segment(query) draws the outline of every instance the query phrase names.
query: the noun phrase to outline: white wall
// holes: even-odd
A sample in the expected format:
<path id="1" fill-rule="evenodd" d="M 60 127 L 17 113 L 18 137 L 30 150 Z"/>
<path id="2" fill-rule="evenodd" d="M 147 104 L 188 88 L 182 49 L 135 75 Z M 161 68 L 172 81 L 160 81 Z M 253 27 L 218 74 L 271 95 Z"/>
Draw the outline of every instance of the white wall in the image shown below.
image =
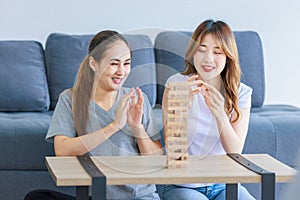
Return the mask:
<path id="1" fill-rule="evenodd" d="M 122 32 L 140 31 L 143 30 L 149 31 L 153 28 L 159 29 L 188 30 L 192 31 L 203 20 L 209 18 L 220 19 L 226 22 L 231 26 L 233 30 L 255 30 L 260 34 L 264 47 L 266 71 L 266 104 L 280 103 L 288 103 L 293 105 L 300 106 L 300 76 L 300 64 L 297 63 L 300 56 L 300 14 L 299 10 L 300 4 L 299 0 L 262 0 L 240 1 L 236 0 L 218 1 L 186 0 L 188 1 L 176 0 L 153 0 L 149 1 L 137 0 L 89 0 L 85 1 L 57 0 L 48 1 L 34 0 L 0 0 L 0 40 L 13 39 L 21 40 L 26 39 L 38 40 L 44 43 L 48 35 L 52 32 L 59 32 L 75 34 L 95 33 L 103 29 L 112 29 Z"/>

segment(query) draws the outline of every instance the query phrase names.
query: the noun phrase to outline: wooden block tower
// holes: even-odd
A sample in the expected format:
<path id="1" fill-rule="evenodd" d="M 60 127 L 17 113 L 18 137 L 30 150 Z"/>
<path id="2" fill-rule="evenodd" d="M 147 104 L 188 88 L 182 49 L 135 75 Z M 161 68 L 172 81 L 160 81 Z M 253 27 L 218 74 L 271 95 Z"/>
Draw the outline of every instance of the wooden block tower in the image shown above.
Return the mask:
<path id="1" fill-rule="evenodd" d="M 165 131 L 166 136 L 165 134 L 167 160 L 167 164 L 168 168 L 178 168 L 186 166 L 188 163 L 188 148 L 187 125 L 187 117 L 189 106 L 191 91 L 189 84 L 185 82 L 173 82 L 168 84 L 169 89 L 167 95 L 167 109 L 166 107 L 167 114 L 167 118 Z"/>

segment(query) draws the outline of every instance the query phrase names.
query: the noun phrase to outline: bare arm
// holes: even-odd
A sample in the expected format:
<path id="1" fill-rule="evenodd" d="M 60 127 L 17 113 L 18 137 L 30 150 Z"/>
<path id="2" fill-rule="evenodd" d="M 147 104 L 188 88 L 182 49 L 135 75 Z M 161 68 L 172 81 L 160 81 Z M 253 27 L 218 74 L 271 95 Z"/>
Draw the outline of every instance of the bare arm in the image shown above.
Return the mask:
<path id="1" fill-rule="evenodd" d="M 201 81 L 198 87 L 194 89 L 194 94 L 201 93 L 205 100 L 205 102 L 213 116 L 216 118 L 218 128 L 222 145 L 224 149 L 227 153 L 241 153 L 243 149 L 248 129 L 249 120 L 250 116 L 250 108 L 242 109 L 241 112 L 240 118 L 237 122 L 231 123 L 224 109 L 224 98 L 220 92 L 215 88 L 211 86 L 206 83 Z M 236 114 L 234 111 L 232 118 L 236 118 Z M 196 77 L 192 77 L 189 81 L 193 81 Z"/>
<path id="2" fill-rule="evenodd" d="M 204 83 L 202 87 L 203 87 L 202 92 L 206 103 L 212 113 L 216 119 L 222 145 L 226 153 L 241 153 L 243 149 L 248 128 L 250 113 L 250 108 L 245 109 L 241 110 L 240 118 L 237 122 L 231 123 L 224 109 L 224 99 L 220 92 L 215 88 Z M 236 118 L 235 117 L 236 113 L 234 112 L 232 117 Z"/>
<path id="3" fill-rule="evenodd" d="M 163 154 L 162 147 L 160 141 L 153 141 L 148 135 L 145 130 L 143 126 L 142 125 L 134 130 L 133 130 L 135 134 L 140 151 L 141 155 L 161 155 Z"/>
<path id="4" fill-rule="evenodd" d="M 223 116 L 216 117 L 217 122 L 220 135 L 221 142 L 225 151 L 228 153 L 241 153 L 243 149 L 248 129 L 249 120 L 250 116 L 250 108 L 245 108 L 247 109 L 242 109 L 241 112 L 240 118 L 237 122 L 233 123 L 230 123 L 225 111 Z M 233 117 L 235 117 L 235 113 L 233 113 Z"/>
<path id="5" fill-rule="evenodd" d="M 55 154 L 58 156 L 73 156 L 82 155 L 92 150 L 101 144 L 125 125 L 127 119 L 126 117 L 129 105 L 129 100 L 132 94 L 132 92 L 124 95 L 119 105 L 114 121 L 105 127 L 91 133 L 86 134 L 82 136 L 76 137 L 71 137 L 60 135 L 54 136 L 54 144 Z"/>
<path id="6" fill-rule="evenodd" d="M 54 136 L 54 142 L 55 154 L 58 156 L 73 156 L 82 155 L 92 150 L 107 140 L 111 136 L 123 127 L 126 123 L 127 120 L 136 136 L 139 147 L 142 154 L 162 154 L 161 145 L 159 141 L 155 142 L 149 137 L 141 123 L 142 109 L 143 98 L 140 98 L 139 102 L 135 104 L 135 97 L 136 96 L 132 97 L 133 91 L 123 96 L 118 108 L 115 121 L 114 121 L 107 126 L 96 131 L 82 136 L 72 138 L 67 136 L 60 135 Z M 129 101 L 130 97 L 134 103 L 130 107 Z M 139 95 L 141 95 L 141 91 L 138 91 Z"/>
<path id="7" fill-rule="evenodd" d="M 92 150 L 105 141 L 112 135 L 119 130 L 119 129 L 115 122 L 113 122 L 107 126 L 92 133 L 77 137 L 72 138 L 67 136 L 59 135 L 55 136 L 54 139 L 54 147 L 56 156 L 75 156 L 82 155 Z"/>

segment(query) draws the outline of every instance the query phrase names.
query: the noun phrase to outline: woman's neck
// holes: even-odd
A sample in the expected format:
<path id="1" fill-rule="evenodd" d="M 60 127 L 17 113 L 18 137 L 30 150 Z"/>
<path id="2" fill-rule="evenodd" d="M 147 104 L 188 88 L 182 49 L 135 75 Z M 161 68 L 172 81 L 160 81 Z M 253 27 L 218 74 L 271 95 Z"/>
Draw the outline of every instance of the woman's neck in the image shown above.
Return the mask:
<path id="1" fill-rule="evenodd" d="M 205 81 L 206 83 L 214 87 L 219 91 L 221 91 L 223 86 L 223 82 L 221 76 L 219 76 L 215 78 L 214 79 Z M 201 77 L 200 79 L 204 81 Z M 199 74 L 198 77 L 200 77 Z"/>
<path id="2" fill-rule="evenodd" d="M 118 91 L 108 91 L 103 89 L 99 87 L 96 87 L 96 89 L 94 89 L 92 94 L 92 98 L 97 105 L 98 105 L 105 110 L 109 110 L 113 105 L 115 103 L 118 93 Z"/>

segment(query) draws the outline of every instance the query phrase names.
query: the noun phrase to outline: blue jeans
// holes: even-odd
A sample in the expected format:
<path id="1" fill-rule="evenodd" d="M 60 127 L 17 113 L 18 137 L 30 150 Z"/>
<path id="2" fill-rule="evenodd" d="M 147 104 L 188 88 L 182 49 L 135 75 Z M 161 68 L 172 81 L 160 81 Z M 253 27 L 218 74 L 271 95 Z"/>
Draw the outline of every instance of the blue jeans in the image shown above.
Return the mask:
<path id="1" fill-rule="evenodd" d="M 163 196 L 164 200 L 225 200 L 226 198 L 226 185 L 224 184 L 215 184 L 208 186 L 204 187 L 192 188 L 185 187 L 174 185 L 166 185 L 163 190 Z M 238 187 L 238 199 L 241 200 L 254 200 L 256 199 L 252 196 L 250 194 L 244 187 L 239 184 Z"/>

